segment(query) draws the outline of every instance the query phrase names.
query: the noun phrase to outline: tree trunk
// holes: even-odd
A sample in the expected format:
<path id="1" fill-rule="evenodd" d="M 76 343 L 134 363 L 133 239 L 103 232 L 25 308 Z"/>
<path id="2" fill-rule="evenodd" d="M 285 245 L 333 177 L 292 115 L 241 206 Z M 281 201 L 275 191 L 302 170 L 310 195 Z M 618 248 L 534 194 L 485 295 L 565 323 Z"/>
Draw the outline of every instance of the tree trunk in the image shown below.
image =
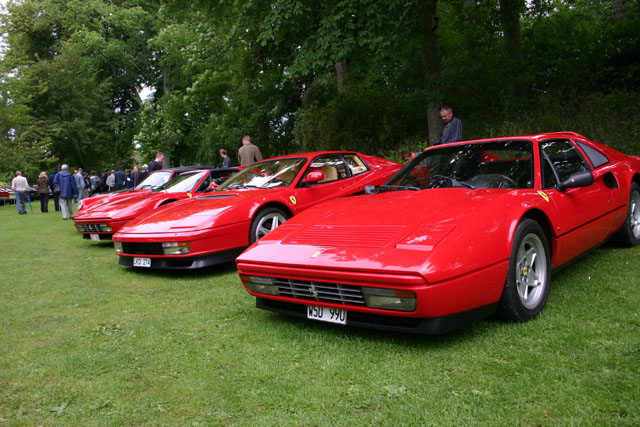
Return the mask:
<path id="1" fill-rule="evenodd" d="M 629 11 L 628 6 L 626 0 L 612 0 L 612 12 L 614 20 L 618 23 L 622 23 L 625 22 Z"/>
<path id="2" fill-rule="evenodd" d="M 427 92 L 427 109 L 426 114 L 428 129 L 428 137 L 431 145 L 437 140 L 442 130 L 442 122 L 439 115 L 439 107 L 440 87 L 434 82 L 440 71 L 440 55 L 438 45 L 438 33 L 437 0 L 423 0 L 420 5 L 420 23 L 422 43 L 421 54 L 424 81 Z"/>
<path id="3" fill-rule="evenodd" d="M 170 77 L 171 71 L 171 66 L 165 64 L 162 69 L 163 85 L 163 95 L 166 95 L 170 93 L 172 89 Z M 163 169 L 171 166 L 170 158 L 171 157 L 170 152 L 173 145 L 171 140 L 170 142 L 165 136 L 162 142 L 163 150 L 165 154 L 163 162 Z"/>
<path id="4" fill-rule="evenodd" d="M 335 66 L 337 82 L 338 93 L 342 94 L 346 92 L 346 88 L 344 86 L 344 80 L 346 76 L 347 68 L 347 61 L 343 59 L 335 63 Z"/>
<path id="5" fill-rule="evenodd" d="M 507 57 L 510 59 L 512 72 L 508 74 L 513 77 L 509 83 L 509 91 L 511 96 L 521 97 L 525 95 L 525 88 L 524 83 L 521 79 L 523 71 L 523 58 L 521 40 L 520 13 L 524 7 L 524 0 L 499 0 L 500 8 L 500 13 L 504 35 L 505 45 Z"/>

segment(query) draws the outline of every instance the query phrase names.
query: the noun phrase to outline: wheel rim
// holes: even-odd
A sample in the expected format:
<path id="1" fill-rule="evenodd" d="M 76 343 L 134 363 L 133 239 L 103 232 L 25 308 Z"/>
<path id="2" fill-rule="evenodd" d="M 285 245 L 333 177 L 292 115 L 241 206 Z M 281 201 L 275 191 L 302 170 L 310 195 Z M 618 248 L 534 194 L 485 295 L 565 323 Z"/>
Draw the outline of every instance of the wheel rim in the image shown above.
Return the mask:
<path id="1" fill-rule="evenodd" d="M 632 194 L 629 207 L 630 211 L 629 217 L 630 223 L 630 227 L 633 235 L 636 239 L 640 239 L 640 193 L 635 190 Z"/>
<path id="2" fill-rule="evenodd" d="M 518 294 L 522 304 L 528 309 L 532 309 L 536 307 L 544 297 L 544 293 L 548 271 L 547 266 L 547 259 L 544 246 L 540 238 L 535 234 L 528 234 L 521 242 L 518 252 L 518 261 L 516 267 L 516 285 Z"/>
<path id="3" fill-rule="evenodd" d="M 258 240 L 279 226 L 288 219 L 282 214 L 278 213 L 270 213 L 263 216 L 259 221 L 256 228 L 256 240 Z"/>

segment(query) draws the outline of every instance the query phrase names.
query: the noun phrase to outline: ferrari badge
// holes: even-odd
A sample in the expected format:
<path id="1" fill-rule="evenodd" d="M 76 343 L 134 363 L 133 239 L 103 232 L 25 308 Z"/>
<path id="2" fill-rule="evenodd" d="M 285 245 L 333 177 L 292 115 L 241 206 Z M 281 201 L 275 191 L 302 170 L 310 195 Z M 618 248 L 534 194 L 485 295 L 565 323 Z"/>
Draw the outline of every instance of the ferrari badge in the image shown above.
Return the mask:
<path id="1" fill-rule="evenodd" d="M 549 202 L 549 198 L 547 194 L 542 191 L 538 191 L 538 194 L 547 202 Z"/>
<path id="2" fill-rule="evenodd" d="M 294 197 L 296 196 L 290 196 L 290 198 L 289 198 L 291 202 L 295 205 L 297 202 L 296 198 Z"/>

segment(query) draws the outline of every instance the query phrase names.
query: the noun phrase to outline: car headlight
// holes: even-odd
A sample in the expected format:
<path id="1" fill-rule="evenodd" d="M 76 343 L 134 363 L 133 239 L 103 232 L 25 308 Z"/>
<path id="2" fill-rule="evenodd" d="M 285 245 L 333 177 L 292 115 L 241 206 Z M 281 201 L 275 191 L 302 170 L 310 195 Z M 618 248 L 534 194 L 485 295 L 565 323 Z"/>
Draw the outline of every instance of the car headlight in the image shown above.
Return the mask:
<path id="1" fill-rule="evenodd" d="M 269 277 L 255 276 L 251 276 L 241 275 L 240 277 L 243 282 L 247 287 L 247 288 L 253 292 L 258 293 L 270 295 L 278 295 L 278 288 L 276 284 L 274 279 Z"/>
<path id="2" fill-rule="evenodd" d="M 415 292 L 411 291 L 366 287 L 362 287 L 362 292 L 367 306 L 373 308 L 403 311 L 414 311 L 417 305 L 417 301 Z"/>
<path id="3" fill-rule="evenodd" d="M 123 247 L 122 242 L 116 241 L 114 242 L 114 246 L 116 253 L 123 253 Z"/>
<path id="4" fill-rule="evenodd" d="M 162 243 L 162 246 L 164 255 L 179 255 L 188 254 L 190 251 L 190 242 L 182 241 L 184 242 L 166 242 Z"/>

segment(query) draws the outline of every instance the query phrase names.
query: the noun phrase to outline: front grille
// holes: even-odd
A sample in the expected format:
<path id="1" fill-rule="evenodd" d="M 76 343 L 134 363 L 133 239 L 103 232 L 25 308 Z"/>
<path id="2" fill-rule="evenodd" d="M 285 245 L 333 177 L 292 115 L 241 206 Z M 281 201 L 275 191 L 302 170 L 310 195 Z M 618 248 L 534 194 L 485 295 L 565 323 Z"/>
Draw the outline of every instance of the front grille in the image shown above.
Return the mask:
<path id="1" fill-rule="evenodd" d="M 333 283 L 329 283 L 276 278 L 275 283 L 278 288 L 278 295 L 299 299 L 347 305 L 366 305 L 363 297 L 360 286 L 352 286 Z"/>
<path id="2" fill-rule="evenodd" d="M 162 243 L 131 242 L 121 242 L 123 251 L 124 254 L 147 255 L 162 255 L 164 254 L 162 246 Z"/>
<path id="3" fill-rule="evenodd" d="M 100 232 L 104 232 L 103 228 L 106 226 L 103 224 L 77 224 L 77 227 L 81 232 L 92 233 Z"/>

